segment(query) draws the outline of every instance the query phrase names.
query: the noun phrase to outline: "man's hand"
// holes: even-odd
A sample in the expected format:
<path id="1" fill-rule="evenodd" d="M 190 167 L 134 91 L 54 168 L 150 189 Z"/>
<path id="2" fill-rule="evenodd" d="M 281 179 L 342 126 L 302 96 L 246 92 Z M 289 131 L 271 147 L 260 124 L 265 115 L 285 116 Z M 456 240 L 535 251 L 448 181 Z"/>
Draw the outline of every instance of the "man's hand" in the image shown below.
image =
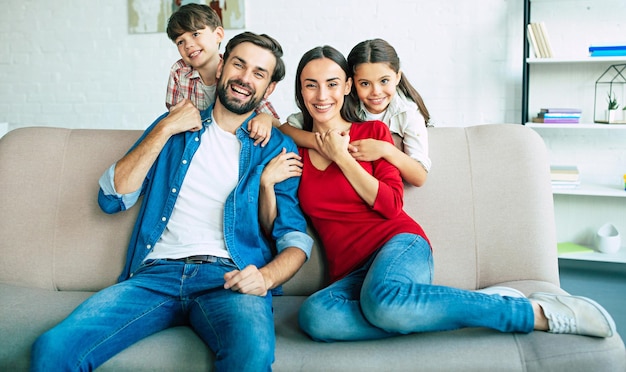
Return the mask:
<path id="1" fill-rule="evenodd" d="M 263 296 L 267 294 L 269 287 L 264 278 L 260 270 L 255 265 L 250 265 L 241 270 L 236 270 L 226 273 L 224 276 L 225 281 L 224 288 L 244 294 Z"/>

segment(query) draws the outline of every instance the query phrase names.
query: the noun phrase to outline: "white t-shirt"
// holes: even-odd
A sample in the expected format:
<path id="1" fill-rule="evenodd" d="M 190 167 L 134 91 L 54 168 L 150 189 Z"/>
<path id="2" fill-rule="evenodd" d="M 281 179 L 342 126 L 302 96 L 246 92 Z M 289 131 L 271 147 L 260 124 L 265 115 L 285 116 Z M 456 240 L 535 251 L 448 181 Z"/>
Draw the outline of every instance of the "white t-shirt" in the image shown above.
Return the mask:
<path id="1" fill-rule="evenodd" d="M 214 121 L 200 137 L 201 143 L 191 162 L 172 213 L 165 230 L 146 259 L 165 258 L 181 258 L 197 255 L 210 255 L 229 258 L 230 256 L 225 246 L 223 231 L 223 214 L 225 201 L 237 184 L 240 150 L 241 144 L 234 134 L 224 131 Z"/>

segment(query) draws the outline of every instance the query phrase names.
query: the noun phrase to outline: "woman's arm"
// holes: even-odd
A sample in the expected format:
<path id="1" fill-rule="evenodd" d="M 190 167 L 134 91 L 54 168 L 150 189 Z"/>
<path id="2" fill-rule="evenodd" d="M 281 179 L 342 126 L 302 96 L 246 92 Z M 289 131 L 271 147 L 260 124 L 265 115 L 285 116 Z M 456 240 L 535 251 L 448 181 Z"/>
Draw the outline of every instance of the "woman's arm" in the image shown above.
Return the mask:
<path id="1" fill-rule="evenodd" d="M 292 152 L 288 153 L 284 147 L 280 154 L 271 160 L 266 166 L 261 176 L 259 196 L 259 221 L 266 234 L 270 234 L 273 228 L 274 221 L 277 215 L 277 211 L 276 196 L 274 186 L 278 183 L 283 181 L 291 177 L 300 176 L 302 173 L 302 164 L 299 154 Z"/>

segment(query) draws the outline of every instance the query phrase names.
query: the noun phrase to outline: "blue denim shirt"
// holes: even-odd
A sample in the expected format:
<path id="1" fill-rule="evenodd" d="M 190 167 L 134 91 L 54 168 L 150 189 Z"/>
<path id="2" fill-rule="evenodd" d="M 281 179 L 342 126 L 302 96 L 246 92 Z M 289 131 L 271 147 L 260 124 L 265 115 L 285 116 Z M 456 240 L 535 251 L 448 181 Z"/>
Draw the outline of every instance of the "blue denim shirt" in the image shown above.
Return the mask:
<path id="1" fill-rule="evenodd" d="M 98 203 L 105 213 L 114 213 L 130 209 L 143 194 L 143 200 L 129 244 L 125 266 L 118 280 L 126 280 L 135 272 L 163 233 L 171 214 L 189 165 L 201 141 L 201 135 L 211 123 L 213 105 L 201 112 L 203 126 L 199 132 L 184 132 L 171 137 L 150 169 L 140 189 L 130 194 L 118 194 L 114 187 L 114 164 L 101 176 Z M 235 133 L 241 144 L 238 184 L 225 201 L 223 231 L 227 249 L 236 265 L 241 269 L 250 264 L 263 268 L 274 256 L 270 243 L 262 232 L 258 218 L 258 204 L 261 174 L 266 164 L 285 148 L 289 152 L 297 152 L 296 144 L 289 138 L 273 127 L 270 141 L 265 147 L 255 146 L 246 129 L 247 122 L 256 114 L 252 114 Z M 273 228 L 272 237 L 276 243 L 276 251 L 280 252 L 288 247 L 295 247 L 303 250 L 308 258 L 314 241 L 306 233 L 306 222 L 299 205 L 297 194 L 300 178 L 293 177 L 275 185 L 278 212 Z M 133 147 L 137 146 L 166 114 L 160 117 L 146 130 Z"/>

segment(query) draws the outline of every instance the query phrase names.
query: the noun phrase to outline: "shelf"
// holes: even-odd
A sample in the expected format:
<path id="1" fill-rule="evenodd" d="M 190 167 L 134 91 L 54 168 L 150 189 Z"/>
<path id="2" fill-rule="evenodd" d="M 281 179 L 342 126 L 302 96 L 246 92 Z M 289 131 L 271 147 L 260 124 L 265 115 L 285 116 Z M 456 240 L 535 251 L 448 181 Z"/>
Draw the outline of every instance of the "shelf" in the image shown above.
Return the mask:
<path id="1" fill-rule="evenodd" d="M 527 58 L 526 61 L 529 64 L 559 64 L 582 63 L 626 63 L 626 56 L 617 56 L 613 57 L 590 57 L 568 58 Z"/>
<path id="2" fill-rule="evenodd" d="M 577 253 L 573 253 L 561 254 L 557 257 L 560 259 L 575 260 L 592 261 L 601 262 L 622 263 L 626 263 L 626 250 L 623 246 L 618 252 L 614 253 L 585 252 Z"/>
<path id="3" fill-rule="evenodd" d="M 532 128 L 547 129 L 598 129 L 621 130 L 626 130 L 626 124 L 609 124 L 587 123 L 539 123 L 527 122 L 525 125 Z"/>
<path id="4" fill-rule="evenodd" d="M 578 187 L 572 188 L 552 187 L 553 194 L 558 195 L 569 195 L 592 196 L 615 197 L 626 197 L 626 190 L 613 186 L 602 185 L 586 184 L 582 184 Z"/>

